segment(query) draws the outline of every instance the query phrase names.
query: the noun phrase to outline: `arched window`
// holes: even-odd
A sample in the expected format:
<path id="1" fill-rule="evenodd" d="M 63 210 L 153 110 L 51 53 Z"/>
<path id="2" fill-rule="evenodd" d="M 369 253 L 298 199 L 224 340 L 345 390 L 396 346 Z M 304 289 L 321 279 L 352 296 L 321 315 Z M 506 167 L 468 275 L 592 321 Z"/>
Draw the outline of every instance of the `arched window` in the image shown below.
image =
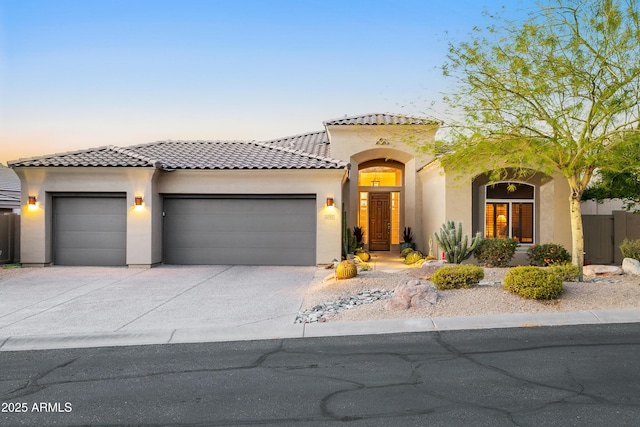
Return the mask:
<path id="1" fill-rule="evenodd" d="M 523 244 L 534 244 L 534 194 L 535 188 L 531 185 L 519 183 L 498 183 L 493 185 L 486 185 L 485 224 L 485 238 L 512 238 Z"/>
<path id="2" fill-rule="evenodd" d="M 377 187 L 381 186 L 402 186 L 402 171 L 400 168 L 385 166 L 372 166 L 359 170 L 358 175 L 358 186 L 365 186 Z"/>

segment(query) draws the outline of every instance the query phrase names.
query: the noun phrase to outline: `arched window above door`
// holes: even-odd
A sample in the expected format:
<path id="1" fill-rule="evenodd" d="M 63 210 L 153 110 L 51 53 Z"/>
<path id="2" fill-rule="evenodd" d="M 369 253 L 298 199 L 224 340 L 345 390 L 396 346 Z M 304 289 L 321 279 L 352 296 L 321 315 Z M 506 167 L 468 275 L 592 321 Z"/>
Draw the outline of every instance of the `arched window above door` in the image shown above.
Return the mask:
<path id="1" fill-rule="evenodd" d="M 358 186 L 365 186 L 378 187 L 387 186 L 402 186 L 402 169 L 390 166 L 370 166 L 359 170 L 358 175 Z"/>

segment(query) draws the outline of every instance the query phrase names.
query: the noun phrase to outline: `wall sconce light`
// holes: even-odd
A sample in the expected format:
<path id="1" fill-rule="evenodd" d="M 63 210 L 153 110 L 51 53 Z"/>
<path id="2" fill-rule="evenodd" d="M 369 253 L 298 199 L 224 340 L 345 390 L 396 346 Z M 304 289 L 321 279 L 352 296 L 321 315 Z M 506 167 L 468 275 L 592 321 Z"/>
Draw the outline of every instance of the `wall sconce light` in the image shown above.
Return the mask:
<path id="1" fill-rule="evenodd" d="M 329 207 L 333 207 L 334 205 L 334 198 L 332 197 L 327 197 L 326 200 L 326 206 Z"/>
<path id="2" fill-rule="evenodd" d="M 134 197 L 134 210 L 139 211 L 144 210 L 144 206 L 143 199 L 141 196 L 138 196 Z"/>
<path id="3" fill-rule="evenodd" d="M 28 210 L 35 210 L 38 208 L 37 205 L 37 201 L 36 196 L 28 196 Z"/>

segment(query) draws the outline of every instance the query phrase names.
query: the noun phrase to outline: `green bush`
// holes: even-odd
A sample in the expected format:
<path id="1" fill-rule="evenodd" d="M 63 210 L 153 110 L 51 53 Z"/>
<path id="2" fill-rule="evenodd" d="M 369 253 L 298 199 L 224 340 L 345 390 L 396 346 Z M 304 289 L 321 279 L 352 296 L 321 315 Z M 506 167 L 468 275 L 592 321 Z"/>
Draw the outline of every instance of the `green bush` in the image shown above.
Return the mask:
<path id="1" fill-rule="evenodd" d="M 632 258 L 640 261 L 640 239 L 630 240 L 626 238 L 622 241 L 619 247 L 622 253 L 625 258 Z"/>
<path id="2" fill-rule="evenodd" d="M 435 271 L 430 280 L 434 283 L 437 289 L 444 290 L 449 289 L 470 288 L 478 284 L 479 281 L 484 278 L 484 270 L 480 267 L 473 265 L 455 265 L 453 266 L 444 266 Z"/>
<path id="3" fill-rule="evenodd" d="M 549 243 L 550 244 L 534 245 L 528 249 L 527 254 L 528 258 L 532 265 L 545 266 L 559 264 L 565 264 L 571 260 L 571 256 L 567 250 L 562 245 Z"/>
<path id="4" fill-rule="evenodd" d="M 489 267 L 507 267 L 513 258 L 516 250 L 519 244 L 515 239 L 509 238 L 505 238 L 503 239 L 482 239 L 479 243 L 474 253 L 474 257 L 483 265 Z"/>
<path id="5" fill-rule="evenodd" d="M 506 273 L 504 281 L 504 287 L 508 290 L 517 294 L 525 298 L 534 299 L 553 299 L 560 295 L 563 289 L 561 277 L 551 269 L 545 269 L 533 266 L 522 266 L 512 268 Z"/>
<path id="6" fill-rule="evenodd" d="M 566 264 L 561 264 L 553 265 L 548 268 L 561 278 L 562 282 L 571 282 L 576 281 L 580 274 L 579 268 L 575 265 L 568 263 Z"/>

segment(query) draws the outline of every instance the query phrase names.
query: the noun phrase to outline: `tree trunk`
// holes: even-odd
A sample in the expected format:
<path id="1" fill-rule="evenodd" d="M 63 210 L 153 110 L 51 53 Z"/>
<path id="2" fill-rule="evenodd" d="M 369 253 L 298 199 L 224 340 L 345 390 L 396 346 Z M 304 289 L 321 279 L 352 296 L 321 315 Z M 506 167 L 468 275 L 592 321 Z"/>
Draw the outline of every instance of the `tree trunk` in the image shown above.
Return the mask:
<path id="1" fill-rule="evenodd" d="M 578 280 L 582 282 L 582 274 L 584 263 L 584 237 L 581 210 L 581 202 L 580 197 L 575 197 L 575 195 L 570 197 L 570 214 L 572 234 L 572 263 L 579 267 L 579 276 Z"/>

